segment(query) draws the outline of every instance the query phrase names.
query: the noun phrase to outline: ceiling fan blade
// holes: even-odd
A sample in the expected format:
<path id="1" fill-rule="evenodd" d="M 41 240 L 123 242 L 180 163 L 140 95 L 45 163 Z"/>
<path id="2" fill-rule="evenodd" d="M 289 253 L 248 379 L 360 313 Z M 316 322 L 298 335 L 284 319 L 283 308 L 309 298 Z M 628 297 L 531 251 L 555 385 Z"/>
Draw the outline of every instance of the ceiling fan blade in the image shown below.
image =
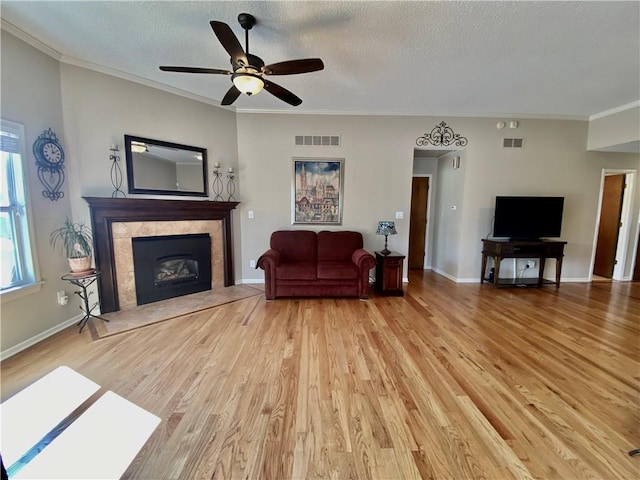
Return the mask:
<path id="1" fill-rule="evenodd" d="M 240 90 L 239 90 L 234 86 L 236 85 L 232 85 L 230 89 L 227 92 L 221 102 L 221 105 L 225 106 L 227 105 L 231 105 L 241 94 Z"/>
<path id="2" fill-rule="evenodd" d="M 210 24 L 215 34 L 225 50 L 229 53 L 233 64 L 247 65 L 248 63 L 245 52 L 237 38 L 229 26 L 225 23 L 217 21 L 210 21 Z"/>
<path id="3" fill-rule="evenodd" d="M 272 75 L 284 75 L 305 73 L 322 70 L 324 69 L 324 65 L 321 59 L 317 58 L 309 58 L 307 59 L 300 59 L 281 62 L 268 65 L 262 68 L 262 70 L 265 74 Z"/>
<path id="4" fill-rule="evenodd" d="M 193 67 L 171 66 L 159 66 L 160 70 L 164 71 L 173 72 L 189 73 L 210 74 L 215 74 L 230 75 L 233 73 L 231 71 L 219 69 L 207 68 Z"/>
<path id="5" fill-rule="evenodd" d="M 264 84 L 264 89 L 281 100 L 293 106 L 297 106 L 301 104 L 302 100 L 294 94 L 288 90 L 281 86 L 267 80 L 263 78 Z"/>

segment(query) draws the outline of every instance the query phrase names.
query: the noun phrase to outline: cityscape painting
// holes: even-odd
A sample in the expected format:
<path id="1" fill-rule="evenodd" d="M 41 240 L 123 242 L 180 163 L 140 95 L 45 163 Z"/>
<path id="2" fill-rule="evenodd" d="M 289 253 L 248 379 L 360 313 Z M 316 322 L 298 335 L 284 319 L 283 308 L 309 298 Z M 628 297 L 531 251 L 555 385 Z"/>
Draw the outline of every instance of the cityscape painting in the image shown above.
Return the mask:
<path id="1" fill-rule="evenodd" d="M 342 217 L 344 159 L 321 159 L 293 158 L 292 212 L 293 224 L 316 224 L 341 225 Z"/>

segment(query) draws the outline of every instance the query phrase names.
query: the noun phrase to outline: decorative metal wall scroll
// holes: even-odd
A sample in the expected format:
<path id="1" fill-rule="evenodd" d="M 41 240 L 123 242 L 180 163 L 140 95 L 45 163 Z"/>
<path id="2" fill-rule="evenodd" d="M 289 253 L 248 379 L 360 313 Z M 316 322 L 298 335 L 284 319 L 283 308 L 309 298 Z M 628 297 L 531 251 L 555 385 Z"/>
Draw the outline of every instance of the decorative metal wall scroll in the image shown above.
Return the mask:
<path id="1" fill-rule="evenodd" d="M 55 133 L 49 128 L 42 133 L 36 140 L 33 145 L 33 151 L 36 161 L 38 178 L 46 189 L 42 193 L 44 197 L 54 201 L 64 197 L 64 192 L 60 191 L 64 182 L 65 177 L 64 170 L 64 151 Z"/>
<path id="2" fill-rule="evenodd" d="M 419 137 L 416 141 L 417 146 L 426 146 L 430 144 L 436 146 L 449 146 L 453 145 L 462 147 L 467 145 L 467 138 L 463 137 L 459 134 L 457 134 L 443 121 L 434 127 L 430 133 L 426 133 L 421 137 Z"/>
<path id="3" fill-rule="evenodd" d="M 111 152 L 109 158 L 112 163 L 110 175 L 112 184 L 114 188 L 114 190 L 111 196 L 113 198 L 117 198 L 119 197 L 126 198 L 126 194 L 124 192 L 121 188 L 123 179 L 122 171 L 119 163 L 120 157 L 118 154 L 119 150 L 118 145 L 113 144 L 110 148 Z"/>

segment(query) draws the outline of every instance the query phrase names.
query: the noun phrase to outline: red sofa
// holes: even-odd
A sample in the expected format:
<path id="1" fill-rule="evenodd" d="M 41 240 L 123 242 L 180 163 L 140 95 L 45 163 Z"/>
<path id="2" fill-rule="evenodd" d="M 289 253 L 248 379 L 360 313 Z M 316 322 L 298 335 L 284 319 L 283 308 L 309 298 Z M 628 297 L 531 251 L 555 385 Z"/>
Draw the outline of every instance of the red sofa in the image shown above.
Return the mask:
<path id="1" fill-rule="evenodd" d="M 350 296 L 367 299 L 369 291 L 369 272 L 376 264 L 375 258 L 363 248 L 363 238 L 359 232 L 347 231 L 324 231 L 318 232 L 303 230 L 284 230 L 271 233 L 270 248 L 258 259 L 256 268 L 265 270 L 265 295 L 267 299 L 274 299 L 278 297 L 303 296 Z"/>

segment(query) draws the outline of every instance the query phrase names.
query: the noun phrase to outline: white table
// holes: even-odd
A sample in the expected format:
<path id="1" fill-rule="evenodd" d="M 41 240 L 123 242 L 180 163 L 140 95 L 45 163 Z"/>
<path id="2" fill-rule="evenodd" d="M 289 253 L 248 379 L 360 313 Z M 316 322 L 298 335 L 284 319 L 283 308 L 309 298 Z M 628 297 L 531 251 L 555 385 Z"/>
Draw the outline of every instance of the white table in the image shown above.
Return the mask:
<path id="1" fill-rule="evenodd" d="M 113 392 L 97 393 L 101 387 L 68 367 L 59 367 L 9 399 L 0 406 L 1 424 L 0 450 L 11 479 L 119 479 L 161 421 L 159 418 Z"/>

